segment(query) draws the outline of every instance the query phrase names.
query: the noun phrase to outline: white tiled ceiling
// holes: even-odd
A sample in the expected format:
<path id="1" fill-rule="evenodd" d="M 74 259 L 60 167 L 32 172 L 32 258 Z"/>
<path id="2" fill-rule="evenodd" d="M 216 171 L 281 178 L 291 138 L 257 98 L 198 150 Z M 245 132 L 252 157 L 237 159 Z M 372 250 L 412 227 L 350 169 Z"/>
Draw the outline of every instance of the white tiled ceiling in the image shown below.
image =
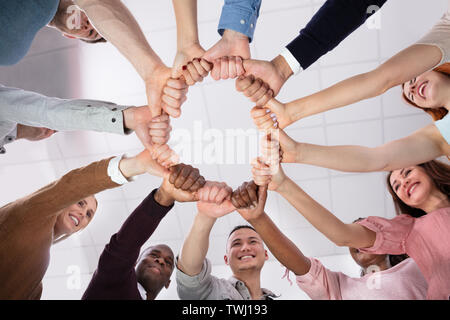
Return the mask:
<path id="1" fill-rule="evenodd" d="M 128 105 L 144 105 L 146 101 L 143 84 L 130 64 L 109 44 L 90 45 L 63 38 L 55 30 L 45 29 L 38 34 L 28 55 L 18 65 L 0 68 L 0 83 L 63 98 L 85 98 L 106 100 Z M 305 72 L 289 80 L 280 93 L 279 100 L 289 101 L 325 88 L 349 76 L 370 70 L 403 48 L 418 40 L 435 22 L 446 8 L 448 1 L 389 0 L 380 13 L 381 29 L 369 29 L 364 25 L 342 42 L 338 48 L 321 59 Z M 126 152 L 132 155 L 140 151 L 140 143 L 134 135 L 125 137 L 109 134 L 86 132 L 59 133 L 45 141 L 31 143 L 20 141 L 7 146 L 8 152 L 0 158 L 0 175 L 2 182 L 0 206 L 29 193 L 59 177 L 69 170 L 97 160 Z M 143 176 L 119 189 L 105 191 L 98 195 L 100 206 L 93 223 L 81 233 L 53 247 L 51 263 L 44 282 L 44 298 L 79 299 L 95 268 L 101 251 L 113 233 L 117 231 L 128 215 L 161 182 L 156 177 Z M 361 102 L 348 107 L 303 119 L 286 130 L 296 140 L 326 145 L 345 144 L 377 145 L 406 135 L 430 122 L 428 116 L 402 102 L 399 88 L 393 88 L 383 96 Z M 384 173 L 350 174 L 304 165 L 292 164 L 283 166 L 286 173 L 315 198 L 346 222 L 369 215 L 393 216 L 393 207 L 385 190 Z M 209 78 L 189 90 L 188 100 L 183 106 L 181 118 L 172 120 L 172 127 L 194 131 L 196 121 L 206 129 L 254 128 L 249 114 L 252 104 L 234 90 L 234 81 L 215 82 Z M 296 0 L 264 0 L 252 47 L 253 59 L 271 59 L 288 43 L 309 20 L 324 1 Z M 317 231 L 280 196 L 270 193 L 266 210 L 283 231 L 308 255 L 321 257 L 342 254 L 349 261 L 347 248 L 338 248 Z M 139 22 L 153 48 L 169 66 L 174 58 L 176 45 L 176 32 L 171 1 L 163 0 L 144 1 L 128 0 L 124 2 Z M 162 222 L 148 243 L 168 243 L 178 253 L 195 215 L 195 203 L 178 203 Z M 206 49 L 220 39 L 216 29 L 222 1 L 214 0 L 202 0 L 198 2 L 200 40 Z M 232 227 L 243 222 L 237 212 L 218 221 L 212 232 L 208 256 L 219 270 L 227 270 L 223 260 L 226 238 Z M 250 177 L 249 164 L 229 165 L 200 163 L 198 167 L 207 179 L 224 181 L 235 187 Z M 278 290 L 287 290 L 286 298 L 306 298 L 302 293 L 283 284 L 278 286 L 269 272 L 263 274 L 263 283 L 270 283 Z M 73 265 L 78 266 L 81 274 L 81 287 L 73 290 L 69 289 L 67 283 Z M 162 299 L 177 299 L 174 280 L 171 289 L 161 294 Z M 266 270 L 283 270 L 273 260 Z M 351 270 L 343 265 L 341 270 Z"/>

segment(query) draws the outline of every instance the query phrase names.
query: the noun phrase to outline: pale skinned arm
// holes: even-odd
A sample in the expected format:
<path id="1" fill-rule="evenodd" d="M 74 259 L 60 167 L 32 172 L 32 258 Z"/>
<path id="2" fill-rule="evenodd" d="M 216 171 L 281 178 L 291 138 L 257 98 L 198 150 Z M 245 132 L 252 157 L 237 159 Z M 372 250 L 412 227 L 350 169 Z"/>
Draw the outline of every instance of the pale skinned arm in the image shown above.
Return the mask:
<path id="1" fill-rule="evenodd" d="M 450 147 L 446 142 L 435 125 L 431 124 L 423 128 L 404 138 L 389 142 L 381 146 L 373 148 L 358 146 L 320 146 L 309 144 L 300 144 L 299 149 L 299 162 L 328 168 L 341 171 L 354 172 L 390 171 L 395 170 L 429 161 L 443 155 L 450 155 Z"/>
<path id="2" fill-rule="evenodd" d="M 253 164 L 252 172 L 255 183 L 260 186 L 268 185 L 270 189 L 276 191 L 282 196 L 319 231 L 338 246 L 346 246 L 356 248 L 372 247 L 376 238 L 376 233 L 358 224 L 345 224 L 301 189 L 299 186 L 285 175 L 280 165 L 278 165 L 278 170 L 274 170 L 269 166 L 259 161 Z"/>
<path id="3" fill-rule="evenodd" d="M 201 58 L 205 52 L 199 42 L 198 34 L 197 11 L 197 0 L 172 0 L 175 14 L 177 29 L 177 51 L 172 70 L 172 77 L 177 78 L 182 75 L 188 85 L 192 85 L 203 80 L 203 78 L 207 76 L 212 67 L 209 62 Z"/>
<path id="4" fill-rule="evenodd" d="M 224 183 L 213 182 L 207 181 L 204 187 L 198 190 L 197 195 L 200 200 L 197 204 L 198 211 L 190 231 L 185 240 L 178 260 L 178 268 L 184 273 L 190 276 L 196 275 L 200 273 L 209 248 L 209 238 L 211 230 L 217 218 L 229 213 L 235 209 L 230 200 L 232 189 Z"/>
<path id="5" fill-rule="evenodd" d="M 439 48 L 435 46 L 425 45 L 413 45 L 400 52 L 372 71 L 354 76 L 340 82 L 328 88 L 311 95 L 293 101 L 286 104 L 286 111 L 293 122 L 309 116 L 352 104 L 362 100 L 378 96 L 395 86 L 400 85 L 433 68 L 441 61 L 442 54 Z"/>
<path id="6" fill-rule="evenodd" d="M 296 142 L 286 134 L 283 130 L 279 130 L 278 141 L 264 141 L 262 148 L 262 153 L 269 156 L 277 154 L 278 146 L 282 151 L 282 162 L 291 163 L 300 163 L 318 166 L 340 171 L 351 172 L 361 172 L 390 171 L 395 170 L 429 161 L 443 155 L 450 155 L 450 147 L 442 136 L 437 128 L 433 123 L 420 129 L 408 136 L 373 148 L 361 146 L 323 146 Z"/>
<path id="7" fill-rule="evenodd" d="M 170 74 L 171 70 L 167 68 L 157 54 L 151 48 L 137 22 L 125 5 L 119 0 L 74 0 L 74 3 L 80 7 L 86 14 L 98 32 L 111 43 L 129 60 L 145 83 L 148 102 L 149 107 L 153 117 L 160 115 L 162 107 L 170 115 L 176 117 L 180 115 L 177 110 L 184 101 L 187 90 L 184 82 L 176 79 L 170 79 Z"/>

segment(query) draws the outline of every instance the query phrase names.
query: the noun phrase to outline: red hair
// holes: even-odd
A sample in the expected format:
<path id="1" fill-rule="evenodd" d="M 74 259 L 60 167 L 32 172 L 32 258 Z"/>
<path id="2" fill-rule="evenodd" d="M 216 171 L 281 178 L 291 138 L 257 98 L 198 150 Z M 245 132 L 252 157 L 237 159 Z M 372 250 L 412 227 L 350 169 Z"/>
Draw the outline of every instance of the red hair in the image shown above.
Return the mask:
<path id="1" fill-rule="evenodd" d="M 445 107 L 433 108 L 424 108 L 417 105 L 413 102 L 409 100 L 406 96 L 404 92 L 402 92 L 402 98 L 410 105 L 420 109 L 424 111 L 430 115 L 433 119 L 435 121 L 437 121 L 443 118 L 447 115 L 448 111 Z M 450 76 L 450 63 L 446 63 L 432 70 L 434 71 L 442 73 L 446 75 Z M 402 86 L 402 90 L 404 86 L 404 84 L 403 83 Z"/>

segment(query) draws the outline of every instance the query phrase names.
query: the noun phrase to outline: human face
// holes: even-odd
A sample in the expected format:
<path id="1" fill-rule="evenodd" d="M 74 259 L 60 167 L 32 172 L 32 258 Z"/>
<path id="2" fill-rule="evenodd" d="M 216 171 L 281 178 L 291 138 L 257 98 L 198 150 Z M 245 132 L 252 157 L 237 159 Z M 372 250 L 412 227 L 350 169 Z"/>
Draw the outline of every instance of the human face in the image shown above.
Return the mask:
<path id="1" fill-rule="evenodd" d="M 150 282 L 154 288 L 155 287 L 161 288 L 164 286 L 167 288 L 170 282 L 170 278 L 174 268 L 174 256 L 172 250 L 168 246 L 160 244 L 149 248 L 144 252 L 136 270 L 137 277 L 139 282 Z"/>
<path id="2" fill-rule="evenodd" d="M 58 29 L 62 32 L 64 36 L 74 39 L 81 39 L 89 41 L 94 41 L 103 38 L 96 30 L 89 20 L 85 13 L 75 6 L 69 6 L 66 10 L 62 15 L 61 19 L 62 23 L 58 25 Z"/>
<path id="3" fill-rule="evenodd" d="M 349 248 L 350 253 L 352 257 L 357 264 L 364 269 L 366 269 L 371 266 L 374 265 L 378 265 L 386 259 L 386 255 L 373 254 L 365 253 L 361 252 L 359 249 L 353 248 Z"/>
<path id="4" fill-rule="evenodd" d="M 64 235 L 69 235 L 79 231 L 85 228 L 91 221 L 96 211 L 97 207 L 97 201 L 94 196 L 90 196 L 68 207 L 59 214 L 54 228 L 54 232 L 55 236 Z"/>
<path id="5" fill-rule="evenodd" d="M 256 232 L 249 228 L 241 228 L 232 233 L 229 238 L 227 244 L 227 255 L 224 256 L 225 263 L 229 265 L 234 273 L 241 271 L 252 269 L 260 270 L 263 267 L 264 263 L 268 258 L 267 252 L 264 248 L 263 242 L 260 236 Z"/>
<path id="6" fill-rule="evenodd" d="M 404 83 L 403 88 L 403 93 L 408 100 L 422 108 L 439 108 L 448 104 L 445 94 L 448 90 L 446 90 L 450 84 L 449 77 L 437 71 L 429 71 L 420 75 L 409 81 Z"/>
<path id="7" fill-rule="evenodd" d="M 412 166 L 409 167 L 393 171 L 389 179 L 392 188 L 398 197 L 407 205 L 414 208 L 423 208 L 425 204 L 430 198 L 436 188 L 432 180 L 421 166 Z"/>

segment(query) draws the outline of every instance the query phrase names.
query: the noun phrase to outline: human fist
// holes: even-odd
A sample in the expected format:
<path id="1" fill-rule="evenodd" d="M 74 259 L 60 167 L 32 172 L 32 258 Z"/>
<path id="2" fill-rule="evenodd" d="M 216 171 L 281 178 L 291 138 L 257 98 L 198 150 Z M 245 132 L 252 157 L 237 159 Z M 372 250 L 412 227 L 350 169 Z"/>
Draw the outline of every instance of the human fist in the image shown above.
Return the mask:
<path id="1" fill-rule="evenodd" d="M 221 40 L 220 40 L 204 54 L 202 58 L 214 64 L 211 73 L 212 78 L 216 80 L 223 79 L 234 78 L 244 73 L 244 70 L 242 66 L 242 59 L 250 59 L 250 54 L 249 41 L 248 37 L 241 33 L 236 31 L 227 29 L 224 32 Z"/>
<path id="2" fill-rule="evenodd" d="M 183 79 L 177 79 L 171 78 L 171 69 L 163 65 L 155 69 L 145 80 L 146 91 L 148 103 L 151 113 L 152 118 L 160 115 L 163 110 L 172 117 L 179 117 L 181 114 L 181 106 L 186 100 L 186 95 L 188 90 L 188 86 Z"/>
<path id="3" fill-rule="evenodd" d="M 201 176 L 198 169 L 186 164 L 179 164 L 169 168 L 170 176 L 164 179 L 160 189 L 165 198 L 180 202 L 196 201 L 198 200 L 197 191 L 204 186 L 205 180 L 203 176 Z"/>
<path id="4" fill-rule="evenodd" d="M 224 183 L 218 182 L 207 181 L 203 188 L 202 188 L 197 192 L 197 196 L 199 200 L 197 206 L 199 213 L 203 214 L 210 217 L 217 218 L 236 210 L 230 200 L 232 192 L 232 189 Z"/>
<path id="5" fill-rule="evenodd" d="M 264 211 L 265 204 L 267 197 L 267 185 L 260 186 L 256 185 L 254 181 L 249 182 L 244 182 L 238 189 L 233 192 L 231 199 L 232 202 L 241 216 L 247 221 L 258 218 Z"/>
<path id="6" fill-rule="evenodd" d="M 204 56 L 205 50 L 198 44 L 193 44 L 186 48 L 179 49 L 176 55 L 172 69 L 172 78 L 180 78 L 184 79 L 187 85 L 190 86 L 194 85 L 197 82 L 201 82 L 208 75 L 212 68 L 212 64 L 200 57 Z"/>
<path id="7" fill-rule="evenodd" d="M 236 81 L 235 85 L 237 91 L 242 92 L 254 102 L 258 106 L 264 106 L 273 96 L 273 90 L 269 88 L 269 85 L 260 79 L 256 79 L 252 74 L 248 76 L 240 76 Z"/>

